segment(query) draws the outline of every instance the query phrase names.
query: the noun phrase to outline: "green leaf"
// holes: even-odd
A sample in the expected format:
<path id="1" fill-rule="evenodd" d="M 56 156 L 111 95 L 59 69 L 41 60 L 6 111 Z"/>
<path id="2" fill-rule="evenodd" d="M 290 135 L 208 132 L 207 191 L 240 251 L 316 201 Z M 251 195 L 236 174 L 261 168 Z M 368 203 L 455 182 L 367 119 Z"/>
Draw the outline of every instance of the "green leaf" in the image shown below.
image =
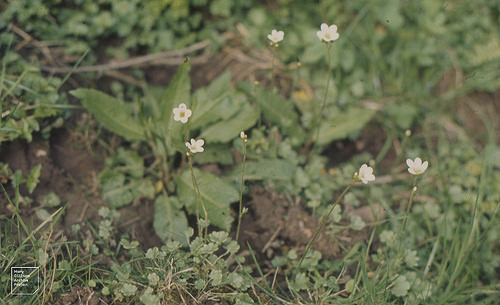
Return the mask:
<path id="1" fill-rule="evenodd" d="M 267 120 L 277 125 L 284 134 L 297 138 L 299 141 L 303 139 L 305 134 L 299 123 L 298 114 L 295 110 L 294 105 L 292 102 L 286 100 L 279 95 L 265 88 L 259 86 L 256 88 L 255 101 L 260 107 L 263 117 Z"/>
<path id="2" fill-rule="evenodd" d="M 155 194 L 155 189 L 153 183 L 149 177 L 148 178 L 144 178 L 136 180 L 135 180 L 133 185 L 132 192 L 134 196 L 134 198 L 143 197 L 151 199 L 153 199 Z"/>
<path id="3" fill-rule="evenodd" d="M 42 221 L 45 221 L 50 218 L 50 214 L 46 209 L 40 208 L 42 209 L 37 209 L 36 212 L 37 217 Z"/>
<path id="4" fill-rule="evenodd" d="M 230 146 L 227 144 L 216 144 L 208 143 L 204 146 L 205 150 L 202 154 L 197 154 L 195 162 L 198 164 L 217 163 L 221 165 L 231 165 L 234 163 L 233 156 Z"/>
<path id="5" fill-rule="evenodd" d="M 229 0 L 214 0 L 213 2 L 212 0 L 209 9 L 210 9 L 210 13 L 214 15 L 218 15 L 224 17 L 229 17 L 231 14 L 231 10 L 233 3 L 233 1 Z"/>
<path id="6" fill-rule="evenodd" d="M 184 131 L 183 133 L 184 124 L 173 120 L 173 109 L 177 107 L 182 103 L 186 104 L 186 106 L 190 107 L 190 94 L 191 86 L 189 74 L 190 68 L 190 64 L 188 60 L 180 66 L 176 74 L 166 90 L 160 103 L 160 120 L 157 125 L 156 133 L 166 137 L 166 141 L 169 148 L 181 151 L 185 151 L 184 140 L 183 141 Z"/>
<path id="7" fill-rule="evenodd" d="M 115 208 L 122 207 L 129 204 L 133 201 L 134 197 L 132 190 L 132 184 L 125 184 L 126 178 L 124 174 L 115 171 L 109 170 L 105 170 L 99 174 L 99 181 L 102 192 L 102 198 L 108 203 L 110 207 Z"/>
<path id="8" fill-rule="evenodd" d="M 44 206 L 50 208 L 56 207 L 60 205 L 61 201 L 58 195 L 53 192 L 51 190 L 48 194 L 43 197 L 42 201 Z"/>
<path id="9" fill-rule="evenodd" d="M 306 275 L 304 274 L 306 273 L 298 273 L 295 278 L 293 282 L 291 282 L 291 286 L 296 290 L 298 291 L 307 289 L 308 285 L 308 280 Z"/>
<path id="10" fill-rule="evenodd" d="M 138 241 L 134 241 L 130 242 L 126 239 L 124 238 L 122 238 L 120 242 L 124 249 L 130 250 L 131 249 L 135 249 L 139 244 L 139 242 Z"/>
<path id="11" fill-rule="evenodd" d="M 408 104 L 389 103 L 385 108 L 385 111 L 394 121 L 398 127 L 405 130 L 410 128 L 418 114 L 418 107 Z"/>
<path id="12" fill-rule="evenodd" d="M 41 169 L 42 165 L 40 163 L 33 168 L 31 170 L 29 174 L 28 175 L 26 183 L 28 190 L 29 193 L 31 194 L 39 182 L 39 178 L 41 173 Z"/>
<path id="13" fill-rule="evenodd" d="M 207 211 L 210 223 L 219 227 L 225 230 L 230 230 L 233 219 L 231 218 L 230 204 L 239 199 L 239 193 L 234 187 L 218 177 L 210 173 L 199 170 L 195 168 L 194 173 L 199 190 L 201 199 Z M 186 207 L 190 213 L 195 214 L 197 204 L 195 194 L 196 191 L 193 185 L 190 170 L 186 170 L 176 179 L 178 190 L 179 198 Z M 203 216 L 203 210 L 200 203 L 199 211 L 201 216 Z"/>
<path id="14" fill-rule="evenodd" d="M 291 162 L 286 160 L 276 159 L 269 160 L 263 159 L 265 160 L 253 161 L 247 161 L 245 165 L 245 171 L 244 176 L 245 180 L 262 180 L 266 179 L 279 180 L 290 180 L 295 178 L 295 172 L 297 171 L 297 167 Z M 235 179 L 240 179 L 241 175 L 241 164 L 232 169 L 228 176 Z"/>
<path id="15" fill-rule="evenodd" d="M 136 294 L 137 290 L 137 286 L 134 285 L 129 283 L 124 283 L 122 289 L 121 287 L 120 291 L 123 295 L 127 297 L 128 296 L 132 296 Z"/>
<path id="16" fill-rule="evenodd" d="M 351 108 L 345 113 L 340 114 L 321 124 L 319 132 L 318 144 L 323 145 L 331 142 L 335 140 L 346 138 L 350 134 L 360 130 L 368 123 L 375 113 L 375 110 L 363 108 Z"/>
<path id="17" fill-rule="evenodd" d="M 145 134 L 144 127 L 136 122 L 138 121 L 132 117 L 121 103 L 116 99 L 102 92 L 92 89 L 78 89 L 70 91 L 72 95 L 80 99 L 83 106 L 95 116 L 98 121 L 113 132 L 123 137 L 128 140 L 145 140 Z"/>
<path id="18" fill-rule="evenodd" d="M 246 130 L 253 126 L 256 123 L 260 116 L 260 113 L 258 109 L 248 104 L 245 104 L 239 113 L 233 117 L 228 120 L 224 120 L 217 123 L 203 130 L 199 138 L 203 138 L 206 142 L 228 142 L 236 137 L 238 137 L 241 131 Z"/>
<path id="19" fill-rule="evenodd" d="M 231 284 L 234 288 L 238 289 L 242 287 L 244 283 L 244 279 L 241 275 L 236 272 L 232 272 L 228 275 L 227 279 L 229 284 Z"/>
<path id="20" fill-rule="evenodd" d="M 188 246 L 188 241 L 184 233 L 188 228 L 188 222 L 186 216 L 179 203 L 177 198 L 171 196 L 169 197 L 162 195 L 155 200 L 155 210 L 153 224 L 156 233 L 162 240 L 167 241 L 172 240 L 180 242 L 184 246 Z"/>
<path id="21" fill-rule="evenodd" d="M 144 160 L 136 151 L 124 149 L 123 147 L 119 147 L 116 154 L 110 158 L 112 165 L 112 167 L 119 171 L 126 173 L 133 178 L 142 178 L 144 175 Z"/>
<path id="22" fill-rule="evenodd" d="M 391 290 L 391 293 L 397 297 L 401 297 L 406 296 L 410 288 L 410 284 L 404 275 L 399 275 L 393 283 L 393 286 Z"/>
<path id="23" fill-rule="evenodd" d="M 116 154 L 106 159 L 106 169 L 99 174 L 99 182 L 102 192 L 102 198 L 108 202 L 111 207 L 118 208 L 130 204 L 134 199 L 142 197 L 153 199 L 155 194 L 155 189 L 151 177 L 144 177 L 144 161 L 136 151 L 126 149 L 119 147 Z"/>
<path id="24" fill-rule="evenodd" d="M 215 79 L 205 88 L 207 93 L 211 99 L 214 99 L 226 93 L 230 87 L 231 75 L 232 74 L 228 71 L 225 72 Z"/>
<path id="25" fill-rule="evenodd" d="M 193 116 L 191 122 L 191 127 L 195 129 L 216 121 L 229 119 L 231 117 L 240 110 L 243 104 L 247 102 L 247 97 L 242 94 L 236 93 L 233 91 L 227 92 L 223 95 L 216 98 L 211 98 L 207 97 L 207 93 L 204 91 L 198 91 L 195 97 L 196 106 L 193 110 Z"/>
<path id="26" fill-rule="evenodd" d="M 190 68 L 190 63 L 191 62 L 187 61 L 181 65 L 173 79 L 171 81 L 163 96 L 160 106 L 161 114 L 160 119 L 166 122 L 172 122 L 173 114 L 173 108 L 177 107 L 179 104 L 183 103 L 189 106 L 190 102 L 190 94 L 191 86 L 189 74 Z"/>

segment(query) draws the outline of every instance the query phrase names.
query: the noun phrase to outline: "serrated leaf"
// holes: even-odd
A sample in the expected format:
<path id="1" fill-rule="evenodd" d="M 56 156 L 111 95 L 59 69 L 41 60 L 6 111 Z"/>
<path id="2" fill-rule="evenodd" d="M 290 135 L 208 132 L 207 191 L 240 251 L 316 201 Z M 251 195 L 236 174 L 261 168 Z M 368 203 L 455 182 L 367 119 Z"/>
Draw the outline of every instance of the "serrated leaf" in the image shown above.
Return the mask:
<path id="1" fill-rule="evenodd" d="M 126 178 L 124 174 L 111 171 L 103 171 L 99 176 L 99 180 L 102 192 L 102 198 L 108 203 L 110 207 L 115 208 L 122 207 L 129 204 L 133 201 L 134 197 L 131 184 L 125 184 Z"/>
<path id="2" fill-rule="evenodd" d="M 228 142 L 238 136 L 242 130 L 248 129 L 254 125 L 260 117 L 260 113 L 258 109 L 249 105 L 250 104 L 245 104 L 241 110 L 233 117 L 228 120 L 224 120 L 217 123 L 203 130 L 199 138 L 203 138 L 206 142 Z"/>
<path id="3" fill-rule="evenodd" d="M 112 165 L 115 169 L 123 172 L 134 178 L 142 178 L 144 175 L 144 161 L 142 157 L 135 151 L 126 149 L 119 147 L 116 154 L 111 158 L 112 162 Z"/>
<path id="4" fill-rule="evenodd" d="M 399 275 L 393 283 L 393 286 L 391 290 L 391 293 L 397 297 L 401 297 L 406 296 L 411 286 L 410 284 L 404 275 Z"/>
<path id="5" fill-rule="evenodd" d="M 184 246 L 188 246 L 188 241 L 184 233 L 188 228 L 188 222 L 184 211 L 180 207 L 177 197 L 169 197 L 161 195 L 155 201 L 155 210 L 153 224 L 156 234 L 164 241 L 174 240 L 179 242 Z"/>
<path id="6" fill-rule="evenodd" d="M 295 174 L 297 167 L 292 163 L 286 160 L 278 159 L 268 160 L 264 160 L 254 161 L 247 161 L 245 165 L 245 171 L 244 176 L 245 180 L 262 180 L 266 179 L 279 180 L 290 180 L 295 178 Z M 232 169 L 229 176 L 238 180 L 241 176 L 241 164 Z"/>
<path id="7" fill-rule="evenodd" d="M 195 168 L 194 173 L 199 190 L 201 199 L 202 199 L 208 214 L 208 218 L 211 224 L 215 225 L 225 230 L 230 230 L 233 219 L 230 212 L 230 204 L 239 199 L 239 193 L 235 188 L 220 178 L 210 173 L 199 170 Z M 196 214 L 196 205 L 195 188 L 192 181 L 190 170 L 186 170 L 176 179 L 178 190 L 179 198 L 191 214 Z M 199 211 L 202 216 L 204 214 L 200 203 Z"/>
<path id="8" fill-rule="evenodd" d="M 363 108 L 351 108 L 345 113 L 340 114 L 321 124 L 319 132 L 318 144 L 323 145 L 331 142 L 335 140 L 346 138 L 350 134 L 360 130 L 368 123 L 375 113 L 375 110 Z"/>
<path id="9" fill-rule="evenodd" d="M 70 91 L 72 95 L 80 99 L 83 106 L 96 117 L 98 121 L 113 132 L 123 137 L 128 140 L 145 140 L 145 134 L 144 127 L 137 122 L 128 112 L 124 106 L 116 99 L 102 92 L 92 89 L 78 89 Z"/>

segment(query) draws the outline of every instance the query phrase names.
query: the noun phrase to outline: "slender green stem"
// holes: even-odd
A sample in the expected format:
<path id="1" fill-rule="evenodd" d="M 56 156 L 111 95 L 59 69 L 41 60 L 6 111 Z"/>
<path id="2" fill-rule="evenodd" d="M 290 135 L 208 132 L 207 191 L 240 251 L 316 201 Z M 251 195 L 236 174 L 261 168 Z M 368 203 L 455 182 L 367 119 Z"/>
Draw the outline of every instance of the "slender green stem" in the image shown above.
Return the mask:
<path id="1" fill-rule="evenodd" d="M 321 118 L 324 111 L 325 110 L 326 102 L 328 94 L 330 81 L 331 75 L 331 54 L 330 50 L 331 46 L 331 43 L 327 43 L 328 66 L 327 74 L 326 87 L 324 94 L 323 99 L 320 110 L 320 118 Z"/>
<path id="2" fill-rule="evenodd" d="M 316 239 L 319 235 L 320 232 L 326 223 L 326 222 L 329 218 L 335 207 L 351 187 L 355 184 L 356 180 L 353 180 L 344 190 L 334 203 L 332 205 L 328 213 L 323 215 L 321 223 L 319 227 L 311 241 L 309 242 L 303 255 L 296 269 L 296 271 L 298 271 L 304 259 L 308 253 L 312 245 Z"/>
<path id="3" fill-rule="evenodd" d="M 296 61 L 296 67 L 294 75 L 292 81 L 291 89 L 290 91 L 292 95 L 294 93 L 296 89 L 297 83 L 300 77 L 300 70 L 299 70 L 301 66 L 301 61 L 300 63 L 299 58 L 297 58 Z"/>
<path id="4" fill-rule="evenodd" d="M 191 175 L 193 186 L 195 190 L 196 206 L 196 213 L 198 228 L 198 232 L 199 236 L 204 236 L 203 231 L 204 233 L 204 230 L 201 225 L 199 214 L 199 208 L 200 202 L 204 212 L 205 220 L 206 221 L 208 221 L 208 214 L 205 207 L 204 203 L 201 197 L 201 193 L 198 187 L 194 173 L 192 161 L 192 155 L 189 151 L 188 155 L 188 158 Z"/>
<path id="5" fill-rule="evenodd" d="M 243 188 L 244 184 L 244 173 L 246 161 L 246 148 L 247 138 L 246 134 L 244 134 L 243 139 L 243 160 L 241 174 L 240 192 L 239 205 L 239 213 L 237 229 L 236 236 L 235 240 L 238 241 L 239 233 L 240 232 L 241 220 L 243 216 L 242 207 Z"/>
<path id="6" fill-rule="evenodd" d="M 274 87 L 276 82 L 275 75 L 275 64 L 276 52 L 277 44 L 273 43 L 272 46 L 272 65 L 271 69 L 272 77 L 272 84 Z"/>
<path id="7" fill-rule="evenodd" d="M 328 66 L 326 84 L 322 102 L 319 108 L 314 112 L 316 117 L 313 123 L 310 132 L 310 136 L 314 133 L 314 138 L 311 137 L 312 141 L 310 142 L 315 143 L 319 138 L 319 132 L 324 111 L 325 111 L 327 97 L 328 95 L 329 87 L 331 75 L 331 53 L 330 51 L 331 47 L 331 43 L 326 44 L 327 48 Z"/>
<path id="8" fill-rule="evenodd" d="M 404 236 L 406 228 L 408 216 L 412 206 L 414 196 L 417 190 L 416 184 L 417 176 L 416 174 L 414 177 L 413 188 L 409 199 L 409 203 L 404 217 L 402 231 L 402 235 Z"/>
<path id="9" fill-rule="evenodd" d="M 143 126 L 145 126 L 145 131 L 147 140 L 152 150 L 154 156 L 156 160 L 160 163 L 161 167 L 162 174 L 161 176 L 161 180 L 165 187 L 169 182 L 170 180 L 167 155 L 165 150 L 165 154 L 160 154 L 158 150 L 156 145 L 155 138 L 151 131 L 154 127 L 151 122 L 149 122 L 143 117 Z M 162 143 L 165 143 L 164 139 L 161 139 Z"/>

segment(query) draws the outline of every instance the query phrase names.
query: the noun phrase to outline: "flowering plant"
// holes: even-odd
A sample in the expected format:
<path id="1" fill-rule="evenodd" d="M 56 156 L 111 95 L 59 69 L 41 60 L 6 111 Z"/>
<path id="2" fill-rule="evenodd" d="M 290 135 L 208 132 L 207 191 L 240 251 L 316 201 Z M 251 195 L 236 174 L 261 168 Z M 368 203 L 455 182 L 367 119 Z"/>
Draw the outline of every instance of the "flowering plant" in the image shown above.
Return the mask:
<path id="1" fill-rule="evenodd" d="M 358 173 L 357 174 L 358 180 L 365 184 L 366 184 L 370 181 L 374 181 L 375 180 L 375 176 L 373 174 L 373 168 L 368 166 L 367 164 L 363 164 L 360 168 Z"/>
<path id="2" fill-rule="evenodd" d="M 337 27 L 336 25 L 332 25 L 328 26 L 326 23 L 322 23 L 320 27 L 322 29 L 321 30 L 317 32 L 317 35 L 320 40 L 326 42 L 332 42 L 338 39 L 339 35 L 337 31 Z"/>
<path id="3" fill-rule="evenodd" d="M 204 144 L 204 140 L 200 139 L 199 140 L 191 139 L 190 142 L 186 142 L 185 144 L 186 146 L 190 151 L 190 152 L 194 154 L 194 153 L 203 152 L 204 150 L 203 146 Z"/>
<path id="4" fill-rule="evenodd" d="M 408 164 L 408 172 L 409 172 L 414 175 L 419 175 L 425 172 L 428 166 L 428 161 L 422 162 L 421 158 L 418 157 L 414 159 L 416 160 L 407 159 L 406 162 L 407 166 Z"/>
<path id="5" fill-rule="evenodd" d="M 174 116 L 174 120 L 182 122 L 183 124 L 187 123 L 187 122 L 189 118 L 192 114 L 192 112 L 189 108 L 188 110 L 187 107 L 184 103 L 181 103 L 178 107 L 173 109 Z"/>
<path id="6" fill-rule="evenodd" d="M 278 31 L 274 29 L 273 29 L 270 34 L 267 35 L 267 38 L 273 42 L 271 43 L 277 43 L 283 40 L 284 38 L 284 32 L 282 31 Z"/>

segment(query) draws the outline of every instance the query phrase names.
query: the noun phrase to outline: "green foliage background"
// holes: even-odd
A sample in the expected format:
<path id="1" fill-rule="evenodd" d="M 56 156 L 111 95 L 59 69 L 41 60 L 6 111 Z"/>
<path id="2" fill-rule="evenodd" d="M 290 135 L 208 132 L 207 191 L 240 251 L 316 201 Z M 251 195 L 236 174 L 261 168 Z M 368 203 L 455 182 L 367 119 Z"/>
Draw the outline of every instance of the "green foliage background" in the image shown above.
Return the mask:
<path id="1" fill-rule="evenodd" d="M 214 53 L 227 42 L 225 32 L 238 33 L 241 48 L 268 48 L 266 36 L 273 28 L 286 31 L 276 55 L 284 73 L 315 88 L 306 102 L 293 94 L 304 89 L 298 81 L 288 93 L 245 81 L 232 87 L 230 73 L 224 73 L 206 87 L 192 90 L 188 64 L 183 64 L 167 88 L 112 86 L 114 96 L 93 89 L 78 88 L 70 93 L 107 129 L 125 139 L 105 163 L 105 168 L 99 175 L 100 192 L 111 208 L 99 214 L 102 219 L 93 230 L 96 242 L 84 239 L 90 255 L 104 254 L 115 262 L 108 278 L 94 277 L 76 257 L 59 262 L 59 293 L 72 285 L 88 285 L 115 299 L 155 304 L 161 299 L 176 303 L 180 297 L 163 292 L 155 277 L 167 278 L 200 299 L 211 292 L 232 294 L 220 297 L 231 301 L 282 302 L 284 295 L 291 302 L 336 302 L 368 304 L 459 304 L 497 301 L 500 254 L 498 211 L 500 154 L 497 125 L 486 115 L 481 118 L 486 134 L 470 135 L 460 125 L 464 119 L 456 115 L 457 100 L 476 92 L 495 93 L 500 89 L 500 1 L 423 0 L 317 1 L 196 0 L 98 1 L 17 0 L 0 2 L 1 109 L 0 144 L 19 139 L 29 142 L 38 134 L 48 141 L 52 129 L 61 127 L 71 114 L 65 85 L 68 77 L 49 75 L 39 68 L 36 54 L 22 47 L 23 39 L 13 31 L 13 24 L 40 42 L 49 42 L 62 47 L 65 53 L 83 58 L 80 66 L 181 48 L 208 38 Z M 239 246 L 228 237 L 232 221 L 231 204 L 237 200 L 241 167 L 233 157 L 244 150 L 238 133 L 243 129 L 249 134 L 245 178 L 247 183 L 267 185 L 290 196 L 299 196 L 312 213 L 320 217 L 361 164 L 373 159 L 377 165 L 398 142 L 400 151 L 393 162 L 404 165 L 404 159 L 420 156 L 431 163 L 419 182 L 419 198 L 413 207 L 404 244 L 395 243 L 411 184 L 398 178 L 406 170 L 399 166 L 375 169 L 392 182 L 351 189 L 343 202 L 355 208 L 378 202 L 389 218 L 373 227 L 372 239 L 355 244 L 340 261 L 322 260 L 320 252 L 312 252 L 297 273 L 297 250 L 288 248 L 271 260 L 272 267 L 282 267 L 289 280 L 284 291 L 276 292 L 253 279 L 261 270 L 252 251 L 253 263 L 235 255 Z M 212 232 L 207 239 L 195 238 L 187 220 L 196 213 L 195 189 L 188 168 L 178 168 L 180 156 L 185 153 L 183 127 L 172 120 L 172 109 L 184 101 L 193 111 L 188 135 L 206 139 L 205 152 L 194 158 L 201 197 L 206 201 L 210 222 L 226 232 Z M 117 210 L 143 198 L 155 202 L 154 229 L 166 244 L 143 252 L 127 233 L 117 236 Z M 337 24 L 341 38 L 334 43 L 326 116 L 318 134 L 317 149 L 308 157 L 301 150 L 313 137 L 314 106 L 326 88 L 327 54 L 315 34 L 322 22 Z M 356 139 L 366 127 L 378 126 L 386 138 L 381 150 L 373 155 L 365 150 L 340 164 L 324 155 L 324 149 L 336 141 Z M 2 266 L 10 266 L 22 249 L 34 263 L 55 264 L 42 247 L 43 242 L 29 238 L 15 251 L 15 239 L 2 239 Z M 32 192 L 43 168 L 37 166 L 25 177 L 2 163 L 1 176 L 16 186 L 26 180 Z M 334 236 L 351 229 L 356 230 L 368 225 L 338 209 L 333 218 L 342 224 L 327 229 Z M 198 168 L 214 162 L 226 170 L 219 177 Z M 336 277 L 349 268 L 356 270 L 349 282 L 340 284 Z M 166 168 L 148 167 L 153 160 L 162 160 Z M 50 220 L 55 216 L 42 209 L 38 217 Z M 251 283 L 260 289 L 254 296 L 248 292 Z M 19 230 L 19 214 L 10 224 Z M 119 253 L 131 259 L 126 263 L 118 259 Z M 342 288 L 349 298 L 337 296 Z M 163 272 L 149 272 L 160 265 Z M 407 129 L 415 133 L 410 137 L 404 136 Z M 289 68 L 299 61 L 300 69 Z M 370 242 L 379 239 L 376 249 Z"/>

